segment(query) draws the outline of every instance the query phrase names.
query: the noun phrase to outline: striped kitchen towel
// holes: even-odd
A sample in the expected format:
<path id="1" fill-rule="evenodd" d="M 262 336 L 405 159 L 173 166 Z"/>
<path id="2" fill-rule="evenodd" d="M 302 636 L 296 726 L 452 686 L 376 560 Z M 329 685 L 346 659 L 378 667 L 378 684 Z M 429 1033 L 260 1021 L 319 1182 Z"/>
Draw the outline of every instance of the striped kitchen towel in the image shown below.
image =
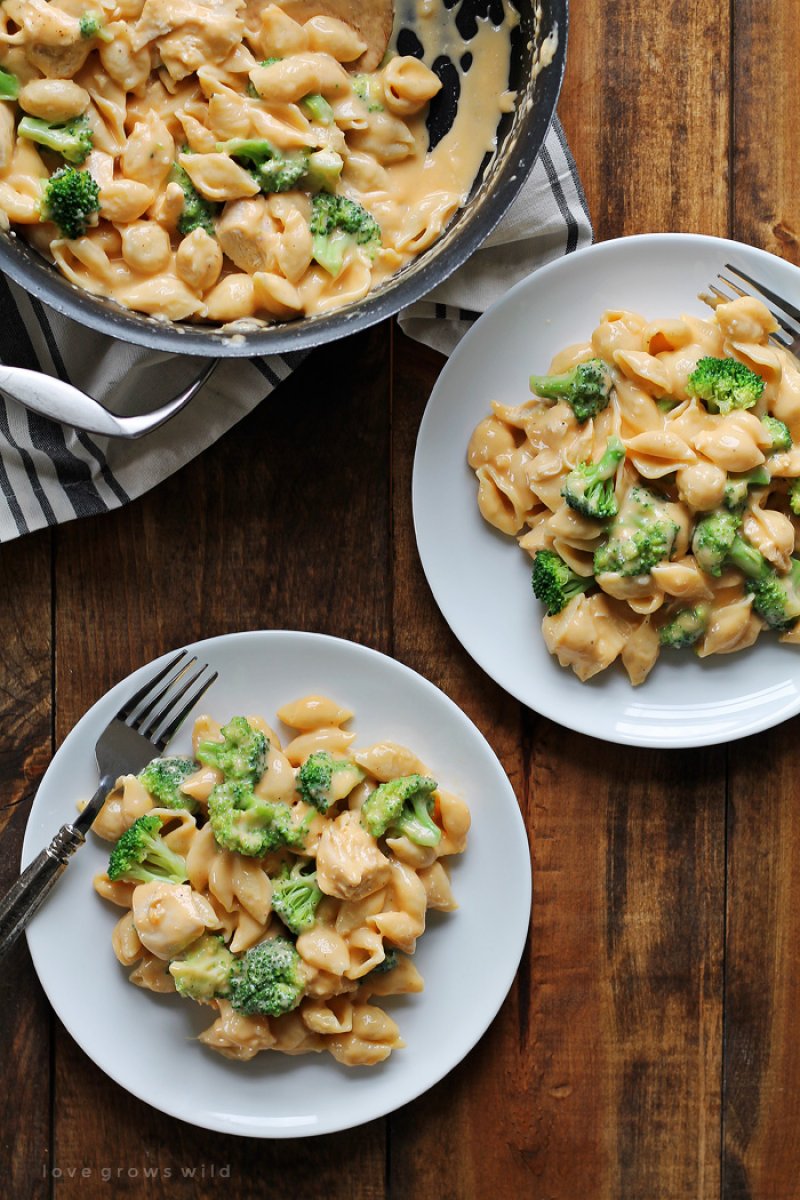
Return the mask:
<path id="1" fill-rule="evenodd" d="M 152 488 L 208 447 L 273 391 L 301 359 L 304 355 L 224 360 L 186 410 L 160 429 L 134 442 L 91 436 L 33 414 L 0 396 L 0 541 L 7 541 L 36 529 L 115 509 Z M 499 227 L 475 255 L 429 297 L 400 313 L 399 322 L 409 335 L 448 354 L 481 312 L 518 280 L 540 265 L 592 242 L 592 229 L 578 175 L 557 118 L 528 179 Z M 0 275 L 0 361 L 37 369 L 70 382 L 102 401 L 139 372 L 156 367 L 163 391 L 151 398 L 153 409 L 183 388 L 202 366 L 200 360 L 151 352 L 95 333 L 48 308 Z"/>

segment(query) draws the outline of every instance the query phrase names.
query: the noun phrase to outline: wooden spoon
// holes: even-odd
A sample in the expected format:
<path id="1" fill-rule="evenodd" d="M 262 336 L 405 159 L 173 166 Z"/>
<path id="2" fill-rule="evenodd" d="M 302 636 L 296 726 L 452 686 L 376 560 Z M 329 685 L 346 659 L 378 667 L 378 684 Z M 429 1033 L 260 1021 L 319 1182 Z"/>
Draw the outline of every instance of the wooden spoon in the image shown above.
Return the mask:
<path id="1" fill-rule="evenodd" d="M 324 15 L 336 18 L 355 28 L 367 45 L 367 49 L 355 63 L 346 65 L 365 71 L 371 71 L 377 68 L 385 55 L 394 22 L 394 0 L 276 0 L 280 7 L 296 20 L 304 21 L 315 15 Z"/>

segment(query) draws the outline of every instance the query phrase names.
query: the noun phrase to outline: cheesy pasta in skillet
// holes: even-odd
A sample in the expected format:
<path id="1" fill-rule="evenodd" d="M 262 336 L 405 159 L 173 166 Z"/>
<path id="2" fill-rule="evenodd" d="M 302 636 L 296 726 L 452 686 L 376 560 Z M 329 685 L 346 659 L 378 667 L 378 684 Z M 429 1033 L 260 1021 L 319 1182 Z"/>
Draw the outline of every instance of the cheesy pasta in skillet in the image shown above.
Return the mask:
<path id="1" fill-rule="evenodd" d="M 690 315 L 655 321 L 622 309 L 606 312 L 589 340 L 558 352 L 547 376 L 531 376 L 532 398 L 516 407 L 497 404 L 472 434 L 467 457 L 478 478 L 478 504 L 483 517 L 500 531 L 513 536 L 533 559 L 532 590 L 547 609 L 541 627 L 548 651 L 585 681 L 620 660 L 634 686 L 644 681 L 661 653 L 690 648 L 701 657 L 746 649 L 766 630 L 775 630 L 783 643 L 800 643 L 800 558 L 794 557 L 800 536 L 800 361 L 769 339 L 777 324 L 761 301 L 747 297 L 720 304 L 708 320 Z"/>
<path id="2" fill-rule="evenodd" d="M 107 872 L 94 880 L 97 893 L 126 910 L 112 933 L 113 950 L 134 984 L 158 992 L 173 992 L 207 1006 L 213 1019 L 199 1041 L 228 1057 L 245 1061 L 264 1049 L 291 1054 L 327 1051 L 345 1065 L 375 1065 L 404 1045 L 397 1025 L 374 999 L 423 991 L 423 980 L 410 958 L 425 927 L 428 908 L 448 912 L 456 908 L 444 859 L 464 850 L 471 817 L 463 800 L 442 790 L 413 751 L 389 741 L 354 749 L 355 734 L 343 728 L 354 714 L 327 697 L 311 695 L 285 705 L 277 715 L 294 734 L 285 746 L 262 718 L 234 716 L 224 727 L 205 715 L 194 723 L 193 758 L 167 757 L 154 760 L 140 775 L 121 777 L 94 823 L 93 832 L 114 843 Z"/>
<path id="3" fill-rule="evenodd" d="M 427 104 L 442 86 L 438 76 L 414 56 L 391 55 L 377 71 L 358 71 L 366 45 L 353 27 L 323 14 L 296 22 L 279 4 L 250 0 L 7 0 L 0 7 L 0 218 L 25 235 L 74 285 L 163 320 L 285 321 L 356 301 L 435 241 L 468 193 L 508 95 L 494 85 L 508 65 L 507 37 L 496 39 L 492 70 L 474 81 L 492 95 L 493 127 L 479 122 L 471 152 L 428 154 Z"/>

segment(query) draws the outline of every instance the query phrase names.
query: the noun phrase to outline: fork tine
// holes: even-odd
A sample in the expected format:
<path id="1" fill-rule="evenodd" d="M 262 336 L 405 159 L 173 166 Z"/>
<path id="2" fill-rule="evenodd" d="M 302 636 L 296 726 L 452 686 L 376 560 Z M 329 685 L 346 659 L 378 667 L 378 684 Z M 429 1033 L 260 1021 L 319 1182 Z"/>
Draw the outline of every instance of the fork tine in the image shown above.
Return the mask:
<path id="1" fill-rule="evenodd" d="M 138 727 L 141 734 L 151 740 L 156 730 L 165 719 L 177 701 L 181 699 L 200 676 L 206 668 L 204 663 L 199 664 L 198 668 L 193 675 L 187 675 L 188 670 L 199 661 L 194 656 L 186 665 L 184 669 L 156 699 L 146 712 L 142 713 Z M 170 693 L 164 705 L 153 715 L 151 720 L 143 727 L 146 719 L 150 717 L 156 705 L 168 692 Z M 174 686 L 180 682 L 179 691 L 174 691 Z"/>
<path id="2" fill-rule="evenodd" d="M 186 673 L 199 660 L 194 656 L 180 666 L 178 670 L 168 678 L 158 692 L 147 697 L 145 707 L 135 713 L 127 723 L 138 732 L 142 732 L 143 736 L 147 736 L 142 727 L 162 700 L 168 693 L 186 674 Z"/>
<path id="3" fill-rule="evenodd" d="M 127 721 L 127 719 L 160 681 L 165 678 L 177 663 L 186 656 L 187 652 L 184 648 L 173 658 L 152 678 L 145 683 L 142 688 L 129 698 L 118 712 L 117 715 L 120 720 Z"/>
<path id="4" fill-rule="evenodd" d="M 173 738 L 179 727 L 218 677 L 218 673 L 214 671 L 203 683 L 201 687 L 190 695 L 182 708 L 175 714 L 170 722 L 162 731 L 154 743 L 162 752 Z M 192 681 L 184 687 L 178 695 L 174 698 L 173 703 L 185 695 L 188 689 L 208 668 L 204 665 Z M 164 716 L 170 711 L 171 707 Z"/>
<path id="5" fill-rule="evenodd" d="M 800 336 L 800 330 L 790 324 L 782 317 L 781 313 L 776 311 L 767 305 L 767 307 L 779 326 L 789 337 L 785 340 L 773 332 L 770 336 L 784 345 L 789 345 L 791 341 Z M 728 286 L 740 297 L 746 297 L 753 294 L 741 288 L 735 281 L 731 280 L 720 274 L 719 279 Z M 754 286 L 759 289 L 759 284 Z"/>

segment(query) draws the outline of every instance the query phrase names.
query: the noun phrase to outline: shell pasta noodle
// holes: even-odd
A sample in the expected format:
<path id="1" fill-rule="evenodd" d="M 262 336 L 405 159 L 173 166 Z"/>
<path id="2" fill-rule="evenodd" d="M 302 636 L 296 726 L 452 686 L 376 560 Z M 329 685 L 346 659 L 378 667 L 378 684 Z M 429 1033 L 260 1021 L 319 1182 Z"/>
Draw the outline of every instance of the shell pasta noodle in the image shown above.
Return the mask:
<path id="1" fill-rule="evenodd" d="M 478 508 L 486 521 L 518 542 L 531 558 L 533 592 L 546 609 L 541 628 L 548 651 L 585 682 L 619 659 L 633 685 L 643 683 L 661 653 L 692 652 L 701 657 L 747 649 L 765 631 L 774 631 L 784 643 L 800 642 L 800 458 L 800 361 L 769 339 L 777 324 L 761 301 L 745 297 L 719 304 L 708 319 L 692 315 L 656 320 L 623 309 L 606 311 L 589 339 L 556 352 L 547 375 L 530 377 L 531 397 L 515 407 L 496 403 L 471 436 L 467 457 L 478 478 Z"/>
<path id="2" fill-rule="evenodd" d="M 426 126 L 429 103 L 443 87 L 439 75 L 415 57 L 390 53 L 378 69 L 366 73 L 358 67 L 367 46 L 355 28 L 324 14 L 295 21 L 280 4 L 235 0 L 8 0 L 0 8 L 0 221 L 19 232 L 77 287 L 158 319 L 265 325 L 316 314 L 359 300 L 433 243 L 466 200 L 484 153 L 513 97 L 496 84 L 508 72 L 509 38 L 488 27 L 475 39 L 475 76 L 497 103 L 484 105 L 474 147 L 455 151 L 447 137 L 431 151 Z M 465 104 L 464 122 L 474 119 L 474 107 Z"/>
<path id="3" fill-rule="evenodd" d="M 457 908 L 445 860 L 464 851 L 471 817 L 464 801 L 442 789 L 410 748 L 388 741 L 357 749 L 347 725 L 354 714 L 326 696 L 308 695 L 284 705 L 277 716 L 292 732 L 285 744 L 263 718 L 235 716 L 222 726 L 206 715 L 196 719 L 191 757 L 157 758 L 139 774 L 120 778 L 92 826 L 95 833 L 113 844 L 107 872 L 94 878 L 95 891 L 124 910 L 111 935 L 114 953 L 136 986 L 178 995 L 206 1006 L 213 1020 L 198 1040 L 229 1058 L 246 1061 L 265 1049 L 294 1054 L 325 1051 L 347 1066 L 373 1066 L 404 1045 L 397 1025 L 380 1003 L 382 997 L 422 992 L 423 980 L 411 959 L 430 909 L 450 912 Z"/>

